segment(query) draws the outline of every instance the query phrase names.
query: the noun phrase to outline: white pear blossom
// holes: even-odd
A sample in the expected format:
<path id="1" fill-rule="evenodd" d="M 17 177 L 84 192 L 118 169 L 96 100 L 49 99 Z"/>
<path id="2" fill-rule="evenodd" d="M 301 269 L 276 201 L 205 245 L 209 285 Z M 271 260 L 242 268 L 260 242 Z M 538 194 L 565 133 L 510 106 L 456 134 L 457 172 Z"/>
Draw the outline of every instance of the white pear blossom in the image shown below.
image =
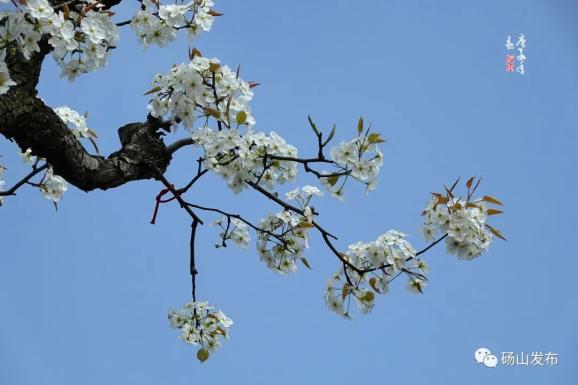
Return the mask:
<path id="1" fill-rule="evenodd" d="M 69 63 L 80 63 L 80 60 L 71 60 L 71 58 L 67 64 L 64 60 L 68 53 L 74 51 L 78 48 L 79 44 L 75 37 L 75 29 L 74 25 L 70 20 L 66 20 L 50 38 L 49 43 L 53 48 L 53 56 L 57 62 L 63 67 L 63 74 L 62 76 L 67 75 L 72 82 L 84 69 L 80 66 L 77 67 L 77 70 L 74 76 L 70 76 L 70 73 L 64 73 L 65 66 Z"/>
<path id="2" fill-rule="evenodd" d="M 67 190 L 67 183 L 65 179 L 57 175 L 55 175 L 52 168 L 49 168 L 47 171 L 40 188 L 40 190 L 46 199 L 48 199 L 56 203 L 60 201 L 63 195 Z"/>
<path id="3" fill-rule="evenodd" d="M 306 248 L 308 248 L 308 231 L 312 226 L 306 217 L 288 210 L 284 210 L 274 215 L 270 215 L 266 218 L 262 219 L 258 227 L 264 231 L 258 231 L 257 249 L 260 255 L 260 260 L 266 264 L 270 269 L 277 273 L 284 275 L 297 271 L 297 260 L 300 260 L 307 268 L 309 266 L 304 254 Z"/>
<path id="4" fill-rule="evenodd" d="M 210 31 L 214 20 L 211 10 L 214 3 L 208 0 L 193 0 L 186 3 L 178 4 L 161 4 L 159 7 L 151 1 L 145 1 L 141 2 L 144 9 L 140 9 L 134 16 L 131 21 L 131 27 L 141 42 L 146 47 L 152 44 L 156 44 L 163 47 L 176 39 L 178 30 L 185 29 L 190 39 L 194 38 L 202 31 Z"/>
<path id="5" fill-rule="evenodd" d="M 221 311 L 214 311 L 214 307 L 209 305 L 208 302 L 196 302 L 192 301 L 187 303 L 179 310 L 169 310 L 168 317 L 171 327 L 181 330 L 181 339 L 185 342 L 189 344 L 200 346 L 198 356 L 201 361 L 208 359 L 208 352 L 212 352 L 221 346 L 222 340 L 229 337 L 229 330 L 234 322 Z M 205 354 L 204 358 L 201 354 Z"/>
<path id="6" fill-rule="evenodd" d="M 28 149 L 20 154 L 22 159 L 23 163 L 30 165 L 32 165 L 36 163 L 37 159 L 37 157 L 32 154 L 32 151 L 29 147 Z"/>
<path id="7" fill-rule="evenodd" d="M 93 44 L 99 44 L 103 40 L 104 40 L 106 35 L 105 31 L 104 26 L 100 20 L 94 17 L 86 16 L 81 21 L 81 29 Z"/>
<path id="8" fill-rule="evenodd" d="M 178 28 L 185 26 L 189 22 L 185 16 L 186 13 L 190 11 L 193 7 L 193 3 L 192 2 L 180 5 L 178 4 L 160 5 L 158 13 L 159 18 L 163 20 L 169 27 Z"/>
<path id="9" fill-rule="evenodd" d="M 250 84 L 244 81 L 226 65 L 221 65 L 218 59 L 212 58 L 206 58 L 196 55 L 186 64 L 181 64 L 173 67 L 169 73 L 156 75 L 153 80 L 153 91 L 155 95 L 149 104 L 149 110 L 154 117 L 161 117 L 168 114 L 175 127 L 180 121 L 190 130 L 196 118 L 202 116 L 211 116 L 229 128 L 235 128 L 242 124 L 252 128 L 256 120 L 251 114 L 249 103 L 252 99 L 253 95 Z"/>
<path id="10" fill-rule="evenodd" d="M 228 240 L 232 240 L 234 243 L 243 248 L 247 248 L 249 244 L 250 238 L 249 228 L 247 224 L 238 218 L 223 216 L 217 220 L 212 224 L 219 226 L 222 230 L 219 235 L 221 238 L 222 242 L 226 242 Z M 215 245 L 219 248 L 222 244 L 220 243 Z"/>
<path id="11" fill-rule="evenodd" d="M 289 200 L 295 200 L 308 201 L 313 196 L 321 196 L 324 194 L 316 187 L 307 185 L 293 190 L 292 190 L 285 194 L 286 198 Z"/>
<path id="12" fill-rule="evenodd" d="M 64 15 L 61 11 L 60 13 L 53 13 L 50 17 L 46 18 L 40 19 L 38 21 L 40 25 L 40 29 L 45 33 L 48 33 L 52 35 L 60 34 L 60 30 L 63 26 L 64 22 Z"/>
<path id="13" fill-rule="evenodd" d="M 29 0 L 26 2 L 26 6 L 31 16 L 37 19 L 48 19 L 53 15 L 54 11 L 47 0 Z"/>
<path id="14" fill-rule="evenodd" d="M 263 166 L 263 156 L 267 154 L 281 156 L 293 157 L 297 155 L 296 148 L 286 143 L 284 139 L 274 132 L 266 134 L 249 130 L 243 135 L 239 130 L 232 128 L 219 131 L 203 128 L 194 131 L 192 137 L 196 145 L 203 147 L 205 154 L 204 165 L 210 170 L 224 179 L 229 187 L 236 193 L 242 191 L 247 185 L 246 181 L 258 179 L 260 184 L 267 188 L 272 188 L 276 185 L 295 180 L 297 173 L 297 167 L 294 162 L 286 161 L 278 161 L 266 170 Z"/>
<path id="15" fill-rule="evenodd" d="M 342 142 L 337 146 L 331 148 L 330 153 L 331 158 L 341 172 L 345 172 L 354 179 L 366 185 L 366 193 L 373 191 L 377 185 L 377 179 L 380 169 L 383 164 L 383 154 L 379 149 L 378 144 L 383 142 L 379 134 L 366 132 L 364 135 L 360 130 L 359 135 L 351 140 Z M 339 174 L 331 177 L 324 177 L 320 178 L 321 184 L 325 186 L 332 196 L 340 200 L 344 200 L 344 194 L 343 189 L 346 179 L 345 177 L 341 183 Z M 321 174 L 328 175 L 332 175 L 325 171 Z"/>
<path id="16" fill-rule="evenodd" d="M 80 138 L 85 138 L 94 137 L 94 133 L 87 127 L 86 117 L 73 110 L 66 106 L 61 106 L 53 109 L 63 122 L 67 124 L 71 129 L 74 135 Z"/>
<path id="17" fill-rule="evenodd" d="M 61 7 L 56 12 L 47 0 L 28 0 L 21 12 L 1 13 L 0 37 L 5 44 L 15 41 L 25 59 L 29 59 L 36 52 L 40 51 L 39 42 L 43 35 L 48 35 L 48 42 L 53 48 L 52 53 L 55 60 L 62 68 L 62 75 L 72 81 L 80 74 L 98 69 L 106 65 L 109 49 L 116 46 L 119 34 L 116 24 L 111 21 L 111 14 L 102 10 L 90 1 L 76 4 L 70 4 L 66 16 Z M 9 76 L 3 75 L 0 67 L 0 78 L 9 86 Z M 5 92 L 0 84 L 0 94 Z M 91 3 L 91 10 L 86 6 Z M 3 47 L 0 52 L 5 52 Z"/>
<path id="18" fill-rule="evenodd" d="M 17 84 L 10 77 L 9 71 L 5 59 L 6 52 L 2 49 L 0 52 L 0 95 L 1 95 L 7 92 L 11 86 L 15 86 Z"/>
<path id="19" fill-rule="evenodd" d="M 389 230 L 371 242 L 358 242 L 350 245 L 347 252 L 340 255 L 348 262 L 328 280 L 325 289 L 324 296 L 328 307 L 339 315 L 349 318 L 351 317 L 351 304 L 355 303 L 361 314 L 367 314 L 374 308 L 375 294 L 385 294 L 389 292 L 389 282 L 402 273 L 406 274 L 409 278 L 425 282 L 426 278 L 423 274 L 427 269 L 427 264 L 422 260 L 416 258 L 416 252 L 410 243 L 405 239 L 407 235 L 395 230 Z"/>
<path id="20" fill-rule="evenodd" d="M 424 225 L 421 229 L 427 241 L 431 241 L 437 236 L 447 235 L 445 240 L 448 254 L 457 254 L 459 259 L 468 260 L 474 259 L 481 255 L 483 251 L 487 250 L 493 238 L 492 231 L 486 225 L 487 212 L 488 208 L 482 198 L 468 202 L 456 197 L 442 198 L 434 196 L 424 211 Z"/>
<path id="21" fill-rule="evenodd" d="M 413 277 L 412 277 L 408 279 L 407 288 L 410 292 L 417 294 L 422 294 L 424 289 L 426 285 L 426 281 L 423 280 L 419 278 Z"/>
<path id="22" fill-rule="evenodd" d="M 86 71 L 86 67 L 84 63 L 80 60 L 72 60 L 62 64 L 62 68 L 61 77 L 67 77 L 70 82 L 72 82 L 81 74 Z"/>

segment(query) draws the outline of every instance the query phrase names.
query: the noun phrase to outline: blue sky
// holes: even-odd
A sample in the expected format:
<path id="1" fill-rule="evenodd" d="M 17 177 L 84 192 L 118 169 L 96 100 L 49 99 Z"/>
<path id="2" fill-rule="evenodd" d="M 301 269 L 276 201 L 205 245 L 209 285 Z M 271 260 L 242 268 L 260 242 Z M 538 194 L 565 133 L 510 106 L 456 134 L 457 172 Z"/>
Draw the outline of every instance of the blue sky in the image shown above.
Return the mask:
<path id="1" fill-rule="evenodd" d="M 379 1 L 283 2 L 218 0 L 215 8 L 226 14 L 194 44 L 207 56 L 216 56 L 231 66 L 241 65 L 243 78 L 260 82 L 252 105 L 259 130 L 276 130 L 305 154 L 316 149 L 305 118 L 310 113 L 322 128 L 337 123 L 337 141 L 353 137 L 358 116 L 363 115 L 388 141 L 383 148 L 385 160 L 377 191 L 366 197 L 360 188 L 349 188 L 346 204 L 326 197 L 317 204 L 321 222 L 338 235 L 341 249 L 358 240 L 372 240 L 391 227 L 406 232 L 417 249 L 425 245 L 419 232 L 421 211 L 430 194 L 458 177 L 484 176 L 480 192 L 501 198 L 506 214 L 491 221 L 507 235 L 508 242 L 495 241 L 488 252 L 472 262 L 459 261 L 438 246 L 424 256 L 432 268 L 424 296 L 411 295 L 399 280 L 387 296 L 379 298 L 372 313 L 347 322 L 326 310 L 322 297 L 324 281 L 339 265 L 316 237 L 307 256 L 314 268 L 288 277 L 277 277 L 259 262 L 255 249 L 214 249 L 215 228 L 203 228 L 199 236 L 199 296 L 225 311 L 235 321 L 231 339 L 202 366 L 195 360 L 195 349 L 178 340 L 178 333 L 167 326 L 166 312 L 188 301 L 188 217 L 177 206 L 163 206 L 156 226 L 148 224 L 160 184 L 152 181 L 137 182 L 109 191 L 86 194 L 71 187 L 57 211 L 35 190 L 23 190 L 0 209 L 0 301 L 3 305 L 0 333 L 0 384 L 245 384 L 345 383 L 510 384 L 574 384 L 578 379 L 578 328 L 576 216 L 578 89 L 578 3 L 571 1 Z M 131 31 L 126 30 L 108 67 L 71 83 L 60 79 L 51 60 L 46 61 L 39 93 L 52 106 L 67 105 L 80 112 L 89 111 L 89 125 L 99 133 L 102 153 L 118 149 L 117 127 L 146 118 L 146 91 L 154 74 L 186 59 L 186 41 L 174 42 L 169 48 L 142 50 Z M 190 201 L 238 211 L 255 220 L 277 209 L 249 190 L 236 197 L 214 176 L 191 192 Z M 483 345 L 499 356 L 502 351 L 559 353 L 559 365 L 551 367 L 503 367 L 488 369 L 474 362 L 473 352 Z M 526 34 L 526 76 L 505 72 L 505 37 Z M 196 154 L 190 148 L 178 154 L 166 176 L 179 185 L 191 175 Z M 8 185 L 25 171 L 12 144 L 2 139 L 0 148 Z M 119 11 L 119 20 L 133 11 L 128 7 Z M 314 182 L 302 174 L 301 184 Z M 183 130 L 166 140 L 184 136 Z"/>

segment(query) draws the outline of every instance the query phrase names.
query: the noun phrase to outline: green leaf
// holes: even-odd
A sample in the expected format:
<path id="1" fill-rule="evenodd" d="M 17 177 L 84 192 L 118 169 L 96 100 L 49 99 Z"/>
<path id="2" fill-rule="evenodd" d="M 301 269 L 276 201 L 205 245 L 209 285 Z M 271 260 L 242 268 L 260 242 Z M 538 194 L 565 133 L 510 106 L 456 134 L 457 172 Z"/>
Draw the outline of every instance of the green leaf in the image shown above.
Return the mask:
<path id="1" fill-rule="evenodd" d="M 347 282 L 343 284 L 342 291 L 342 295 L 341 295 L 343 302 L 346 299 L 350 292 L 350 286 Z"/>
<path id="2" fill-rule="evenodd" d="M 207 13 L 212 16 L 219 17 L 217 16 L 221 16 L 224 14 L 219 12 L 218 12 L 211 9 Z"/>
<path id="3" fill-rule="evenodd" d="M 364 122 L 362 117 L 360 117 L 358 121 L 357 130 L 359 135 L 363 132 Z"/>
<path id="4" fill-rule="evenodd" d="M 333 187 L 338 181 L 340 176 L 334 175 L 327 178 L 329 185 Z"/>
<path id="5" fill-rule="evenodd" d="M 221 115 L 220 111 L 217 110 L 212 108 L 206 107 L 204 109 L 207 114 L 212 116 L 218 119 L 222 118 L 221 117 Z"/>
<path id="6" fill-rule="evenodd" d="M 161 87 L 159 86 L 157 86 L 153 88 L 144 94 L 145 95 L 147 95 L 155 93 L 160 91 L 161 89 Z"/>
<path id="7" fill-rule="evenodd" d="M 481 199 L 487 202 L 499 205 L 503 205 L 502 202 L 495 198 L 491 196 L 486 195 Z"/>
<path id="8" fill-rule="evenodd" d="M 197 351 L 197 357 L 198 359 L 201 363 L 206 361 L 209 357 L 209 352 L 206 348 L 202 348 Z"/>
<path id="9" fill-rule="evenodd" d="M 485 227 L 489 229 L 494 235 L 503 240 L 506 241 L 506 239 L 502 233 L 497 229 L 487 224 L 485 224 Z"/>
<path id="10" fill-rule="evenodd" d="M 239 111 L 236 116 L 236 122 L 240 125 L 245 123 L 247 118 L 247 115 L 245 111 Z"/>
<path id="11" fill-rule="evenodd" d="M 373 301 L 375 297 L 374 293 L 371 291 L 367 291 L 361 299 L 364 301 L 369 302 Z"/>
<path id="12" fill-rule="evenodd" d="M 369 280 L 369 284 L 374 291 L 381 294 L 377 286 L 377 278 L 375 277 L 371 277 Z"/>
<path id="13" fill-rule="evenodd" d="M 336 125 L 335 124 L 332 128 L 332 129 L 329 135 L 325 141 L 325 144 L 329 143 L 333 138 L 335 134 L 336 129 Z"/>
<path id="14" fill-rule="evenodd" d="M 202 55 L 200 51 L 196 48 L 192 48 L 189 53 L 189 58 L 191 61 L 194 57 L 199 56 L 197 57 L 202 57 Z"/>
<path id="15" fill-rule="evenodd" d="M 386 141 L 381 138 L 379 133 L 371 133 L 373 134 L 369 134 L 368 139 L 369 143 L 372 144 L 380 143 L 384 143 Z"/>
<path id="16" fill-rule="evenodd" d="M 446 196 L 439 196 L 438 198 L 437 196 L 436 204 L 447 204 L 449 202 L 449 198 Z"/>
<path id="17" fill-rule="evenodd" d="M 319 130 L 318 130 L 316 125 L 313 121 L 311 117 L 308 114 L 308 119 L 309 123 L 313 130 L 316 135 L 319 135 Z"/>
<path id="18" fill-rule="evenodd" d="M 460 179 L 460 177 L 457 178 L 457 179 L 449 190 L 449 192 L 453 192 L 454 189 L 458 183 Z"/>

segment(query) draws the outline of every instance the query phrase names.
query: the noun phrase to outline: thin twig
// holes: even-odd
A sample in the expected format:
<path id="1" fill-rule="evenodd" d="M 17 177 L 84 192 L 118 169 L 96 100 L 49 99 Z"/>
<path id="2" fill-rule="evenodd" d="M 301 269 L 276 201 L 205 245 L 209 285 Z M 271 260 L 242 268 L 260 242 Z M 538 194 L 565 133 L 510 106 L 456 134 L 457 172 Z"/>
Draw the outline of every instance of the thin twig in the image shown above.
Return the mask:
<path id="1" fill-rule="evenodd" d="M 234 218 L 239 220 L 246 224 L 253 229 L 258 232 L 264 233 L 274 237 L 283 243 L 287 242 L 279 235 L 267 230 L 261 228 L 257 226 L 245 219 L 240 215 L 227 212 L 217 208 L 206 207 L 191 203 L 187 203 L 190 207 L 205 211 L 209 211 L 218 213 L 223 215 L 230 219 L 230 218 Z"/>
<path id="2" fill-rule="evenodd" d="M 259 192 L 268 198 L 274 201 L 284 208 L 288 211 L 292 211 L 301 215 L 305 216 L 304 211 L 280 199 L 275 195 L 266 190 L 262 187 L 252 181 L 246 180 L 245 182 Z M 337 240 L 338 238 L 330 233 L 317 223 L 317 222 L 313 221 L 310 223 L 316 228 L 323 234 L 325 234 L 333 239 Z"/>
<path id="3" fill-rule="evenodd" d="M 180 205 L 193 219 L 197 221 L 201 224 L 203 224 L 203 222 L 190 208 L 187 204 L 181 197 L 181 193 L 175 190 L 174 186 L 167 180 L 159 169 L 155 166 L 153 166 L 153 169 L 157 175 L 157 176 L 165 186 L 173 195 Z"/>
<path id="4" fill-rule="evenodd" d="M 194 302 L 196 302 L 196 275 L 198 274 L 198 270 L 196 269 L 195 258 L 195 243 L 196 233 L 197 227 L 200 222 L 197 218 L 193 218 L 193 221 L 191 225 L 190 248 L 190 272 L 192 283 L 192 297 Z"/>
<path id="5" fill-rule="evenodd" d="M 0 192 L 0 196 L 4 196 L 15 195 L 17 189 L 18 190 L 23 185 L 28 183 L 28 181 L 36 175 L 45 170 L 48 168 L 48 164 L 44 164 L 44 165 L 38 168 L 36 168 L 23 178 L 11 188 L 5 191 Z"/>
<path id="6" fill-rule="evenodd" d="M 189 183 L 184 187 L 178 190 L 179 194 L 183 194 L 187 192 L 202 176 L 208 172 L 208 169 L 206 169 L 202 170 L 202 163 L 204 159 L 201 156 L 197 161 L 198 164 L 197 173 Z"/>
<path id="7" fill-rule="evenodd" d="M 416 257 L 426 252 L 431 248 L 437 244 L 448 236 L 448 234 L 447 233 L 432 243 L 422 250 L 416 253 L 415 255 Z"/>

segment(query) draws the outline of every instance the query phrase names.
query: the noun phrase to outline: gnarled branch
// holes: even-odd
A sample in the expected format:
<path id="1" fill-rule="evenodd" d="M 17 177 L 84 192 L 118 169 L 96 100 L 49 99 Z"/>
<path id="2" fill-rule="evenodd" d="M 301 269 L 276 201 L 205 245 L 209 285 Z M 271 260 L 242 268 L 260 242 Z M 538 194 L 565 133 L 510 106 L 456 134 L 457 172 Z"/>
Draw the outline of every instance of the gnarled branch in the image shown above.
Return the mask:
<path id="1" fill-rule="evenodd" d="M 165 126 L 165 122 L 149 116 L 147 121 L 127 124 L 118 130 L 122 148 L 106 158 L 89 154 L 78 139 L 52 109 L 37 97 L 36 87 L 43 59 L 50 49 L 46 41 L 41 41 L 41 52 L 35 54 L 26 61 L 18 49 L 8 49 L 6 60 L 11 75 L 18 85 L 10 89 L 7 93 L 0 96 L 0 134 L 10 140 L 14 140 L 24 152 L 29 147 L 34 155 L 45 159 L 52 167 L 55 173 L 61 176 L 73 185 L 84 191 L 113 188 L 134 180 L 157 178 L 155 168 L 164 173 L 171 160 L 171 154 L 175 149 L 167 149 L 158 130 Z"/>

